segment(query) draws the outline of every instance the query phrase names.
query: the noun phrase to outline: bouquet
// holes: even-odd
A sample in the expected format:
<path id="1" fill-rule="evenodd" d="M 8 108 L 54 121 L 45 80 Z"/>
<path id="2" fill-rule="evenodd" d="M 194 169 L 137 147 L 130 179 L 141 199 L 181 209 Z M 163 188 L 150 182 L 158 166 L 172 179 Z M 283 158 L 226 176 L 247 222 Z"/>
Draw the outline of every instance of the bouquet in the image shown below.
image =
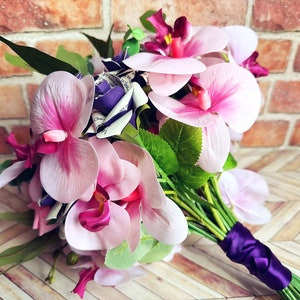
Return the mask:
<path id="1" fill-rule="evenodd" d="M 257 224 L 270 220 L 270 212 L 262 205 L 268 194 L 268 188 L 262 177 L 252 171 L 239 169 L 231 151 L 235 139 L 252 126 L 256 119 L 263 101 L 256 78 L 267 75 L 268 71 L 257 63 L 257 37 L 251 29 L 243 26 L 229 26 L 222 28 L 213 26 L 193 27 L 184 16 L 177 19 L 172 27 L 166 23 L 164 14 L 160 11 L 147 11 L 140 19 L 144 29 L 127 27 L 121 53 L 114 55 L 110 33 L 106 42 L 86 34 L 100 56 L 84 57 L 60 48 L 55 58 L 30 47 L 17 45 L 1 37 L 1 41 L 11 47 L 19 56 L 6 56 L 12 64 L 32 69 L 46 75 L 38 89 L 30 110 L 31 144 L 20 145 L 12 132 L 6 141 L 15 149 L 16 157 L 1 164 L 0 187 L 8 183 L 19 186 L 29 198 L 28 211 L 23 213 L 1 212 L 0 218 L 20 221 L 38 231 L 38 236 L 30 242 L 0 252 L 0 264 L 13 266 L 31 259 L 49 249 L 54 249 L 55 261 L 47 279 L 51 283 L 54 278 L 55 265 L 60 255 L 65 255 L 67 264 L 79 270 L 79 280 L 73 291 L 83 298 L 86 284 L 92 279 L 101 285 L 116 285 L 143 274 L 140 265 L 169 257 L 190 233 L 197 234 L 218 244 L 230 259 L 247 267 L 249 271 L 285 299 L 300 299 L 300 279 L 280 263 L 270 249 L 254 238 L 242 222 Z"/>

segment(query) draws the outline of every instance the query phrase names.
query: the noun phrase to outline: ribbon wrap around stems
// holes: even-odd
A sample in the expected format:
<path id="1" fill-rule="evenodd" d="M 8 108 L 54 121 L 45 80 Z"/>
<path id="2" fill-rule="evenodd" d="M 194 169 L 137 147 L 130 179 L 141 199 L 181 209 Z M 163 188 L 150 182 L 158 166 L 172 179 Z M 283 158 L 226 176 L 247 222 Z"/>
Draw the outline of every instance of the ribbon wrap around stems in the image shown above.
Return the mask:
<path id="1" fill-rule="evenodd" d="M 287 287 L 290 283 L 292 279 L 292 273 L 285 267 L 281 263 L 267 246 L 261 243 L 261 242 L 254 238 L 250 231 L 238 221 L 229 232 L 224 240 L 219 242 L 219 245 L 226 254 L 228 258 L 234 262 L 244 265 L 252 275 L 254 275 L 269 287 L 274 290 L 278 291 Z"/>

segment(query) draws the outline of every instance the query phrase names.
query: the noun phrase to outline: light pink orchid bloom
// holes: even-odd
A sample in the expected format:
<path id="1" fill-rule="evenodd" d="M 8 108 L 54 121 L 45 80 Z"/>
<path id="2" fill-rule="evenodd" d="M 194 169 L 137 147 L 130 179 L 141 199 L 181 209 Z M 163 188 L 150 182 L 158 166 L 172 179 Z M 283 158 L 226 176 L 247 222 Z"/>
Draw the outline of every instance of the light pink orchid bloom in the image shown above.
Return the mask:
<path id="1" fill-rule="evenodd" d="M 69 73 L 63 71 L 59 71 L 51 74 L 46 77 L 39 87 L 31 107 L 31 112 L 30 116 L 33 136 L 37 141 L 43 139 L 43 145 L 44 151 L 42 151 L 45 155 L 41 158 L 40 173 L 41 183 L 48 194 L 57 201 L 65 203 L 69 203 L 79 198 L 94 182 L 96 178 L 98 169 L 98 162 L 96 153 L 92 145 L 88 142 L 80 138 L 81 134 L 88 122 L 92 108 L 94 96 L 94 81 L 92 76 L 86 76 L 81 79 L 78 79 Z"/>
<path id="2" fill-rule="evenodd" d="M 129 200 L 126 208 L 130 216 L 132 225 L 127 241 L 132 252 L 137 247 L 140 237 L 140 222 L 142 221 L 147 232 L 156 239 L 162 243 L 175 245 L 181 243 L 186 237 L 188 233 L 187 223 L 184 215 L 180 208 L 171 200 L 165 196 L 164 192 L 157 179 L 155 170 L 152 158 L 148 152 L 141 148 L 133 144 L 122 141 L 118 141 L 112 144 L 120 157 L 131 162 L 138 167 L 142 175 L 141 181 L 133 198 Z"/>
<path id="3" fill-rule="evenodd" d="M 73 293 L 77 293 L 83 299 L 86 287 L 89 281 L 94 280 L 98 284 L 102 286 L 114 286 L 122 284 L 139 277 L 143 276 L 147 273 L 140 266 L 135 265 L 127 269 L 111 269 L 107 267 L 104 263 L 105 259 L 105 253 L 99 252 L 90 252 L 86 253 L 82 253 L 82 255 L 87 255 L 91 257 L 92 261 L 82 264 L 83 269 L 78 273 L 80 277 L 76 286 L 73 290 Z"/>
<path id="4" fill-rule="evenodd" d="M 129 215 L 124 206 L 120 205 L 116 202 L 130 195 L 137 187 L 140 181 L 141 174 L 136 166 L 130 162 L 119 157 L 112 144 L 107 139 L 98 139 L 94 137 L 89 140 L 96 151 L 100 162 L 97 180 L 97 188 L 91 200 L 87 202 L 79 200 L 75 203 L 66 216 L 65 227 L 65 234 L 69 245 L 76 251 L 108 250 L 113 248 L 125 241 L 129 233 L 131 224 Z"/>
<path id="5" fill-rule="evenodd" d="M 184 17 L 178 18 L 175 22 L 174 29 L 166 24 L 162 16 L 162 11 L 160 10 L 149 19 L 156 29 L 156 37 L 150 42 L 145 43 L 146 52 L 138 53 L 128 58 L 123 61 L 126 65 L 135 70 L 146 71 L 148 72 L 149 83 L 152 89 L 157 93 L 163 95 L 170 95 L 181 89 L 189 80 L 193 74 L 197 74 L 204 71 L 206 67 L 203 63 L 198 60 L 200 56 L 208 53 L 221 51 L 227 46 L 227 37 L 224 31 L 219 28 L 212 26 L 205 27 L 198 29 L 196 33 L 192 35 L 192 27 Z"/>
<path id="6" fill-rule="evenodd" d="M 269 193 L 267 184 L 263 177 L 253 171 L 242 169 L 233 169 L 235 170 L 226 171 L 221 174 L 219 181 L 220 188 L 223 199 L 227 206 L 231 207 L 239 220 L 244 221 L 250 224 L 263 224 L 268 222 L 271 218 L 271 213 L 264 205 Z"/>
<path id="7" fill-rule="evenodd" d="M 269 72 L 266 68 L 262 67 L 256 60 L 258 56 L 258 52 L 256 50 L 258 43 L 258 38 L 255 32 L 250 28 L 246 26 L 236 25 L 231 25 L 223 28 L 227 35 L 229 40 L 228 45 L 228 53 L 230 62 L 234 62 L 243 67 L 247 69 L 256 77 L 267 76 Z"/>
<path id="8" fill-rule="evenodd" d="M 256 119 L 259 113 L 260 107 L 260 91 L 257 82 L 251 73 L 245 69 L 234 64 L 226 63 L 220 63 L 208 67 L 207 70 L 199 75 L 198 86 L 194 85 L 193 91 L 179 101 L 169 97 L 165 97 L 153 92 L 148 93 L 150 100 L 159 111 L 168 117 L 189 125 L 202 128 L 202 136 L 203 142 L 202 151 L 198 163 L 205 171 L 213 173 L 221 170 L 227 158 L 230 148 L 230 137 L 228 126 L 237 132 L 242 133 L 249 129 Z"/>

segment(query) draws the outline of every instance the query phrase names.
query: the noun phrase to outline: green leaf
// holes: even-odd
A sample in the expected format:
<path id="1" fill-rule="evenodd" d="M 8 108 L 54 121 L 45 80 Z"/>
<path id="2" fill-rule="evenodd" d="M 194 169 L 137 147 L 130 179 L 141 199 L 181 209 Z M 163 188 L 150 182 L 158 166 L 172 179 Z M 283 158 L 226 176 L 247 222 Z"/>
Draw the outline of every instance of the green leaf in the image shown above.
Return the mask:
<path id="1" fill-rule="evenodd" d="M 83 75 L 87 75 L 88 73 L 88 65 L 86 59 L 79 54 L 77 53 L 66 50 L 61 44 L 58 48 L 56 55 L 56 58 L 67 63 L 71 65 L 76 69 L 80 71 Z"/>
<path id="2" fill-rule="evenodd" d="M 87 34 L 83 33 L 88 39 L 97 51 L 101 57 L 106 58 L 112 58 L 114 55 L 113 43 L 111 37 L 112 32 L 114 25 L 115 24 L 113 24 L 110 30 L 107 41 L 101 40 Z"/>
<path id="3" fill-rule="evenodd" d="M 209 178 L 213 176 L 213 174 L 205 172 L 204 170 L 197 166 L 193 166 L 181 164 L 178 171 L 178 175 L 183 183 L 187 186 L 191 188 L 196 188 L 196 189 L 201 187 L 207 182 Z"/>
<path id="4" fill-rule="evenodd" d="M 79 71 L 69 64 L 62 61 L 39 50 L 32 47 L 19 45 L 12 42 L 8 40 L 1 36 L 0 37 L 0 41 L 4 42 L 7 45 L 15 52 L 29 65 L 34 69 L 39 72 L 43 74 L 47 75 L 55 71 L 60 71 L 58 70 L 66 71 L 75 75 Z"/>
<path id="5" fill-rule="evenodd" d="M 6 160 L 1 163 L 0 164 L 0 174 L 7 168 L 12 165 L 13 161 L 14 160 Z"/>
<path id="6" fill-rule="evenodd" d="M 149 10 L 147 11 L 140 17 L 140 21 L 144 28 L 151 32 L 155 33 L 156 31 L 155 27 L 146 19 L 148 18 L 153 15 L 153 14 L 157 12 L 158 11 L 150 10 Z M 165 14 L 164 14 L 163 15 L 164 20 L 166 16 Z"/>
<path id="7" fill-rule="evenodd" d="M 13 55 L 9 53 L 5 53 L 5 57 L 6 61 L 12 65 L 26 69 L 33 71 L 35 70 L 30 66 L 19 56 Z"/>
<path id="8" fill-rule="evenodd" d="M 237 162 L 231 153 L 230 152 L 225 163 L 223 167 L 223 170 L 228 170 L 233 169 L 237 166 Z"/>
<path id="9" fill-rule="evenodd" d="M 33 210 L 29 210 L 25 212 L 0 212 L 0 218 L 1 220 L 14 221 L 23 224 L 27 226 L 32 226 L 34 217 L 34 212 Z"/>
<path id="10" fill-rule="evenodd" d="M 176 172 L 178 168 L 178 161 L 176 155 L 168 143 L 162 139 L 159 135 L 152 134 L 151 132 L 141 129 L 140 128 L 139 132 L 142 142 L 144 146 L 151 155 L 155 161 L 164 172 L 168 175 L 172 174 Z"/>
<path id="11" fill-rule="evenodd" d="M 140 263 L 151 263 L 157 261 L 159 261 L 166 257 L 172 251 L 173 247 L 173 245 L 164 244 L 158 241 L 154 241 L 153 245 L 149 251 L 140 259 L 139 260 Z"/>
<path id="12" fill-rule="evenodd" d="M 126 269 L 130 267 L 134 264 L 142 257 L 147 253 L 152 246 L 153 242 L 153 238 L 149 236 L 143 236 L 145 237 L 141 237 L 139 245 L 137 247 L 134 252 L 131 252 L 127 243 L 128 242 L 124 242 L 120 245 L 110 250 L 108 250 L 105 259 L 105 265 L 110 268 L 117 269 Z"/>
<path id="13" fill-rule="evenodd" d="M 51 231 L 41 236 L 37 237 L 30 241 L 22 245 L 12 247 L 0 253 L 0 266 L 11 264 L 17 264 L 25 262 L 30 260 L 39 255 L 49 246 L 55 243 L 59 240 L 56 231 Z"/>
<path id="14" fill-rule="evenodd" d="M 169 118 L 164 124 L 159 132 L 159 136 L 163 138 L 172 148 L 177 156 L 179 164 L 194 166 L 198 160 L 201 152 L 202 144 L 202 132 L 201 128 L 193 127 L 174 120 Z"/>
<path id="15" fill-rule="evenodd" d="M 123 43 L 122 48 L 123 51 L 127 51 L 128 55 L 131 56 L 139 52 L 140 50 L 140 45 L 139 41 L 134 38 L 130 38 Z"/>

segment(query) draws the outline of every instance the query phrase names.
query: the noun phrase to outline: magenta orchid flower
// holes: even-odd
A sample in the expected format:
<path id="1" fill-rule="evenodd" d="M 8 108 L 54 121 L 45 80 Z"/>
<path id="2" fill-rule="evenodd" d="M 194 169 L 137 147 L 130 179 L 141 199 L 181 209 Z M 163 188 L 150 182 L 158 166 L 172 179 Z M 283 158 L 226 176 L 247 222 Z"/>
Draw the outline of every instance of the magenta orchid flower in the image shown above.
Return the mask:
<path id="1" fill-rule="evenodd" d="M 203 128 L 202 133 L 203 145 L 201 154 L 198 163 L 202 168 L 208 172 L 216 172 L 221 170 L 225 162 L 229 152 L 230 146 L 230 135 L 228 126 L 237 132 L 242 133 L 249 129 L 256 119 L 259 113 L 261 100 L 259 87 L 255 79 L 251 73 L 245 69 L 234 64 L 226 63 L 220 63 L 208 67 L 207 70 L 199 75 L 199 79 L 195 79 L 193 85 L 193 91 L 179 101 L 169 97 L 164 97 L 153 92 L 149 93 L 150 100 L 159 111 L 168 117 L 192 126 Z"/>
<path id="2" fill-rule="evenodd" d="M 98 162 L 96 153 L 92 145 L 88 142 L 80 138 L 81 134 L 88 122 L 92 108 L 94 96 L 94 81 L 92 76 L 86 76 L 81 79 L 78 79 L 69 73 L 62 71 L 58 71 L 47 76 L 37 90 L 36 96 L 32 104 L 30 117 L 31 121 L 33 136 L 37 141 L 42 140 L 44 145 L 39 150 L 45 154 L 41 159 L 40 172 L 41 183 L 48 194 L 57 201 L 65 203 L 69 203 L 79 198 L 94 182 L 96 178 L 98 169 Z"/>
<path id="3" fill-rule="evenodd" d="M 229 53 L 228 52 L 230 62 L 235 62 L 239 65 L 247 69 L 256 77 L 268 76 L 268 70 L 260 65 L 256 60 L 258 56 L 258 52 L 256 50 L 258 43 L 258 39 L 256 33 L 250 28 L 245 26 L 235 25 L 223 27 L 223 30 L 227 33 L 229 41 L 228 43 Z"/>
<path id="4" fill-rule="evenodd" d="M 133 195 L 127 199 L 123 200 L 128 202 L 126 208 L 130 216 L 132 225 L 127 241 L 132 252 L 138 244 L 140 236 L 140 225 L 141 221 L 149 234 L 159 241 L 166 244 L 177 244 L 182 242 L 186 237 L 188 233 L 187 223 L 184 215 L 180 208 L 171 200 L 165 196 L 164 192 L 157 179 L 155 170 L 152 158 L 148 152 L 141 148 L 133 144 L 122 141 L 116 141 L 113 145 L 120 157 L 131 162 L 136 165 L 142 174 L 141 181 L 137 189 Z"/>
<path id="5" fill-rule="evenodd" d="M 94 137 L 89 140 L 96 151 L 101 163 L 99 166 L 97 181 L 97 187 L 91 200 L 87 202 L 79 200 L 75 203 L 68 213 L 65 222 L 65 232 L 66 238 L 70 246 L 76 251 L 106 250 L 114 248 L 126 240 L 131 225 L 129 216 L 125 208 L 116 202 L 130 195 L 137 187 L 140 181 L 141 174 L 135 165 L 119 157 L 111 143 L 105 139 L 98 139 Z"/>
<path id="6" fill-rule="evenodd" d="M 204 27 L 200 29 L 194 34 L 192 34 L 192 28 L 188 21 L 183 17 L 179 18 L 175 21 L 174 28 L 166 24 L 163 18 L 162 10 L 160 10 L 148 19 L 156 29 L 156 35 L 153 40 L 144 44 L 144 46 L 147 52 L 142 52 L 134 55 L 122 61 L 129 67 L 136 70 L 147 71 L 151 88 L 157 93 L 163 95 L 170 95 L 176 92 L 186 84 L 193 74 L 197 74 L 204 71 L 206 66 L 197 59 L 202 55 L 212 52 L 222 51 L 227 46 L 227 37 L 224 31 L 216 27 L 212 26 Z"/>
<path id="7" fill-rule="evenodd" d="M 226 205 L 232 208 L 239 220 L 244 221 L 250 224 L 263 224 L 268 222 L 271 218 L 271 212 L 263 205 L 268 196 L 268 186 L 263 177 L 256 173 L 249 170 L 239 169 L 233 169 L 235 170 L 226 171 L 221 174 L 219 181 L 220 190 L 224 201 Z"/>
<path id="8" fill-rule="evenodd" d="M 98 284 L 102 286 L 114 286 L 122 284 L 134 279 L 145 275 L 145 271 L 141 267 L 137 266 L 133 266 L 127 269 L 111 269 L 107 267 L 104 263 L 105 259 L 105 254 L 97 252 L 91 252 L 87 253 L 82 253 L 82 255 L 89 255 L 92 259 L 92 261 L 82 264 L 83 269 L 79 272 L 79 280 L 76 286 L 72 292 L 78 294 L 83 299 L 87 284 L 89 281 L 93 280 Z"/>

